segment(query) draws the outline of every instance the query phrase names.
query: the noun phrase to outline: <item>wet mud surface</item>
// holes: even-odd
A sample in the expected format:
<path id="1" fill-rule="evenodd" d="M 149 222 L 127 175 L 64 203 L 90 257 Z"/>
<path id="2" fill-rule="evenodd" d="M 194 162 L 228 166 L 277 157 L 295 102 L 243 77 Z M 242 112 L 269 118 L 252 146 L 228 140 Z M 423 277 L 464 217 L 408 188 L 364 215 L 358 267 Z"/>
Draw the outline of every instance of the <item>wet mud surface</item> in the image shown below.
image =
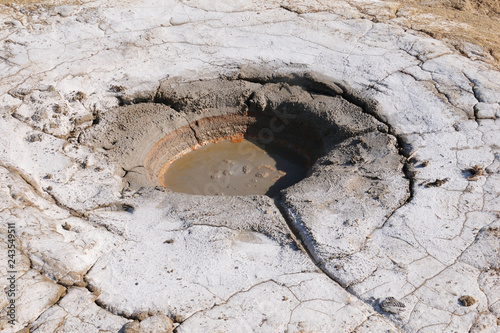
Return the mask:
<path id="1" fill-rule="evenodd" d="M 248 140 L 241 139 L 230 141 L 226 140 L 215 143 L 210 143 L 190 152 L 171 163 L 167 168 L 163 176 L 163 186 L 175 192 L 202 195 L 263 195 L 274 196 L 278 194 L 280 190 L 296 183 L 306 176 L 307 171 L 306 164 L 306 158 L 289 148 L 271 144 L 264 146 L 260 146 Z"/>

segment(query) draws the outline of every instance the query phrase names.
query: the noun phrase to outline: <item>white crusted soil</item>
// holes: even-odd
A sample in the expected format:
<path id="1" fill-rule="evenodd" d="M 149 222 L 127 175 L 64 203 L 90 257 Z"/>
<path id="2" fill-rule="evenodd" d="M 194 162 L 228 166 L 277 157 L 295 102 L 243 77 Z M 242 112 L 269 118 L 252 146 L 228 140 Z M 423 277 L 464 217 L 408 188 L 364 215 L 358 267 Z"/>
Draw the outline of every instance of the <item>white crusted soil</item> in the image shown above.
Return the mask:
<path id="1" fill-rule="evenodd" d="M 466 58 L 442 42 L 400 25 L 401 18 L 392 20 L 394 10 L 389 3 L 353 1 L 327 5 L 313 0 L 283 5 L 276 1 L 161 1 L 142 0 L 112 4 L 100 1 L 78 5 L 21 7 L 0 5 L 0 230 L 0 307 L 0 331 L 13 333 L 27 327 L 33 332 L 148 332 L 156 329 L 183 332 L 281 332 L 371 332 L 375 331 L 412 332 L 496 332 L 500 330 L 500 272 L 500 72 L 476 57 Z M 400 191 L 403 198 L 409 182 L 411 197 L 406 201 L 385 203 L 381 193 L 379 204 L 370 216 L 370 202 L 346 198 L 344 206 L 334 205 L 328 200 L 343 200 L 335 186 L 351 182 L 354 195 L 357 175 L 371 176 L 363 166 L 350 165 L 353 177 L 322 184 L 326 191 L 307 198 L 287 189 L 282 212 L 268 197 L 195 197 L 149 188 L 124 190 L 123 177 L 134 171 L 120 169 L 104 150 L 82 143 L 81 132 L 98 124 L 100 118 L 121 102 L 150 101 L 166 78 L 178 77 L 182 81 L 231 77 L 244 68 L 268 68 L 270 72 L 286 75 L 300 72 L 318 73 L 376 103 L 376 117 L 389 126 L 390 137 L 399 139 L 400 156 L 408 158 L 404 179 L 384 174 L 384 153 L 366 157 L 364 161 L 380 173 L 381 190 Z M 7 222 L 16 224 L 16 325 L 7 323 L 8 287 Z M 381 301 L 390 296 L 404 304 L 402 311 L 387 312 Z M 476 302 L 467 307 L 458 299 L 470 295 Z M 344 162 L 340 152 L 329 154 L 330 160 Z M 295 186 L 310 191 L 308 178 Z M 484 171 L 473 176 L 470 170 L 478 164 Z M 296 211 L 307 212 L 303 218 L 293 220 Z M 336 172 L 333 164 L 318 171 Z M 385 23 L 371 21 L 378 14 Z M 371 222 L 359 226 L 355 219 Z"/>

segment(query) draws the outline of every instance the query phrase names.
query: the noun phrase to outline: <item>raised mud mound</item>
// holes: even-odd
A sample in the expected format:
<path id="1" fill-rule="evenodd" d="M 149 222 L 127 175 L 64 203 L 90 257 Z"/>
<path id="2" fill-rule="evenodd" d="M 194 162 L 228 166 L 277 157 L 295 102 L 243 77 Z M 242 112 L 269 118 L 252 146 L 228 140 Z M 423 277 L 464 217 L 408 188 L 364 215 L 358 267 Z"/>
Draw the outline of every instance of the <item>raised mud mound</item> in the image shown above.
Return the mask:
<path id="1" fill-rule="evenodd" d="M 166 165 L 194 147 L 226 138 L 251 137 L 261 141 L 287 142 L 307 154 L 313 164 L 306 179 L 281 192 L 276 201 L 296 236 L 302 241 L 315 262 L 345 287 L 360 280 L 373 271 L 372 267 L 341 274 L 337 268 L 340 259 L 356 261 L 355 253 L 360 250 L 373 230 L 382 226 L 389 216 L 409 198 L 409 182 L 403 171 L 405 158 L 398 154 L 397 139 L 388 132 L 388 126 L 370 114 L 374 105 L 367 102 L 361 103 L 352 92 L 346 92 L 335 84 L 317 75 L 301 74 L 278 77 L 260 77 L 240 74 L 232 78 L 190 82 L 175 80 L 164 81 L 154 95 L 140 103 L 129 101 L 125 105 L 108 112 L 84 136 L 83 143 L 101 149 L 106 156 L 125 172 L 123 186 L 129 190 L 145 187 L 161 186 L 161 177 Z M 247 221 L 241 220 L 232 224 L 240 228 L 246 228 Z M 190 195 L 181 195 L 182 201 L 187 202 L 193 199 Z M 200 197 L 195 200 L 209 202 L 214 199 Z M 351 101 L 357 101 L 365 110 Z"/>

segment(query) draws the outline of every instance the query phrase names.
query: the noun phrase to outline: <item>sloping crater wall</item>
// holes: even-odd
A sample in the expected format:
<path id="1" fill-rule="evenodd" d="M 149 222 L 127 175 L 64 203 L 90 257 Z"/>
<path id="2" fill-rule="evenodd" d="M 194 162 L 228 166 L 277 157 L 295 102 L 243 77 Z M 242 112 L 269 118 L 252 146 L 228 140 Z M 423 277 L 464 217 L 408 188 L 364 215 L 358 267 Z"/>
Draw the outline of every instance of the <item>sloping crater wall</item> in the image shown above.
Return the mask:
<path id="1" fill-rule="evenodd" d="M 184 82 L 178 78 L 163 81 L 157 92 L 149 94 L 148 98 L 124 98 L 122 106 L 108 112 L 82 138 L 84 143 L 100 149 L 117 165 L 117 172 L 123 176 L 125 189 L 133 191 L 143 187 L 161 186 L 159 176 L 166 165 L 194 147 L 225 138 L 252 136 L 262 140 L 284 141 L 307 153 L 312 164 L 308 176 L 298 183 L 282 191 L 275 201 L 292 230 L 318 265 L 332 277 L 345 286 L 361 280 L 374 271 L 375 267 L 364 267 L 341 279 L 339 273 L 350 268 L 337 265 L 339 259 L 356 261 L 356 252 L 362 248 L 372 232 L 383 225 L 387 218 L 410 198 L 409 181 L 402 170 L 407 159 L 399 154 L 397 138 L 388 133 L 391 127 L 375 118 L 375 106 L 370 102 L 320 76 L 306 73 L 285 76 L 241 73 L 230 78 Z"/>

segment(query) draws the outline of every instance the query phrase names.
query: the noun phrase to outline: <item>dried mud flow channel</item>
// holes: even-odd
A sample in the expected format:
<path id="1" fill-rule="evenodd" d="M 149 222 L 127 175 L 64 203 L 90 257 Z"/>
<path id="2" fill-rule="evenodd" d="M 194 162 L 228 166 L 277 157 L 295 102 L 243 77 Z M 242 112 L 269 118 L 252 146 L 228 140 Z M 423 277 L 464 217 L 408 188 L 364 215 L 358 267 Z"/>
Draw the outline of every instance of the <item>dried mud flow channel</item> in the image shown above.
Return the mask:
<path id="1" fill-rule="evenodd" d="M 122 99 L 122 105 L 103 114 L 94 125 L 79 136 L 79 142 L 96 149 L 115 165 L 118 174 L 123 175 L 123 192 L 144 193 L 143 198 L 128 203 L 136 209 L 148 196 L 155 202 L 164 202 L 170 214 L 178 215 L 184 226 L 210 225 L 248 233 L 249 243 L 255 241 L 256 233 L 287 247 L 295 243 L 293 253 L 302 247 L 321 270 L 345 288 L 361 280 L 374 271 L 356 256 L 373 231 L 381 227 L 391 214 L 410 198 L 410 181 L 404 174 L 406 158 L 400 154 L 396 137 L 390 134 L 390 126 L 377 119 L 377 104 L 358 98 L 355 93 L 319 75 L 305 73 L 283 76 L 260 76 L 240 73 L 229 78 L 190 82 L 174 79 L 163 81 L 156 92 Z M 261 196 L 232 197 L 198 196 L 171 192 L 160 185 L 165 165 L 194 147 L 223 139 L 243 137 L 266 141 L 284 142 L 307 154 L 311 167 L 306 178 L 272 198 Z M 100 302 L 129 315 L 122 305 L 132 303 L 116 296 L 120 288 L 111 294 L 106 292 L 106 274 L 101 272 L 103 268 L 94 267 L 86 277 L 93 289 L 101 290 Z M 358 262 L 356 269 L 342 268 L 341 262 Z M 248 210 L 264 210 L 264 218 L 256 218 Z M 175 239 L 169 239 L 169 244 L 175 244 Z M 179 315 L 179 320 L 185 321 L 184 315 Z"/>

